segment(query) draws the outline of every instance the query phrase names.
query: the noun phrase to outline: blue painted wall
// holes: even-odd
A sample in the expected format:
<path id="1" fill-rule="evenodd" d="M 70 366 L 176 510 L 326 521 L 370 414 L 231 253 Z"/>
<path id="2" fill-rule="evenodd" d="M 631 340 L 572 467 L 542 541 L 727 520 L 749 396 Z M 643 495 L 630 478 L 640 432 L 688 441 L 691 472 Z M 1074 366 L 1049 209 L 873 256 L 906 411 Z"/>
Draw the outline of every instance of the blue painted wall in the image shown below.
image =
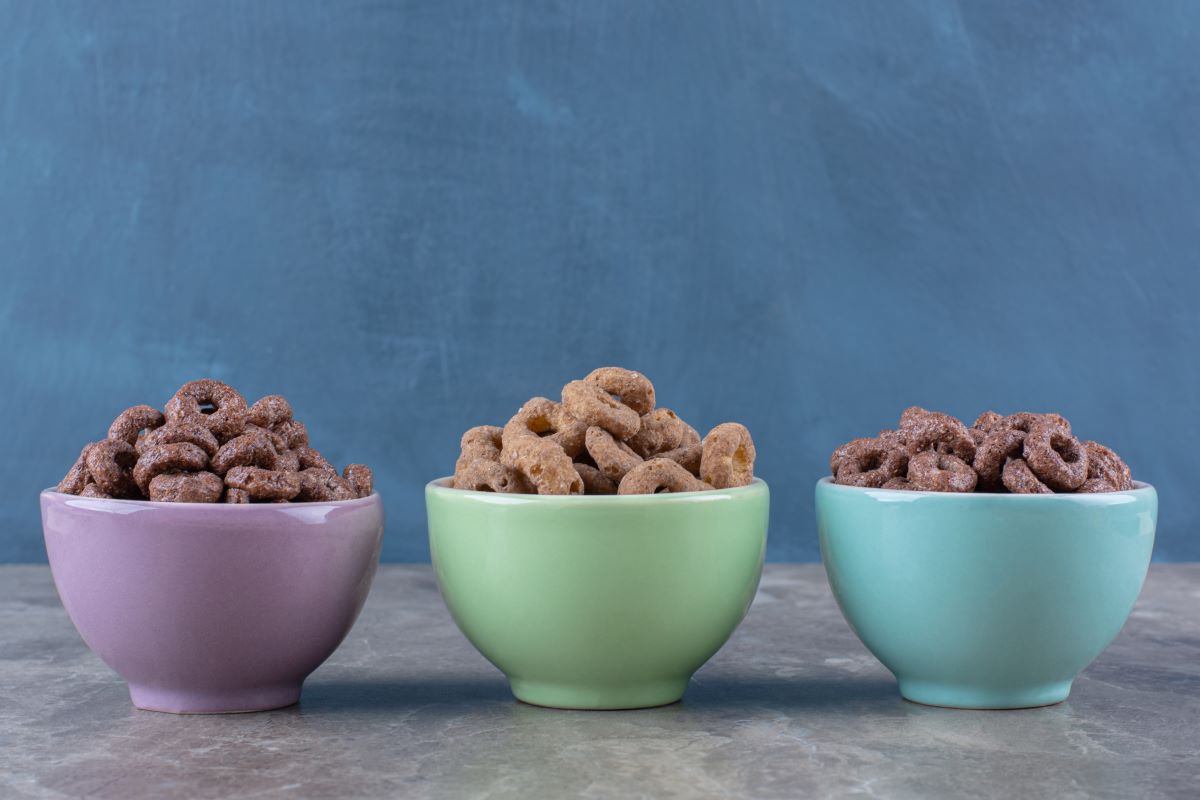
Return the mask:
<path id="1" fill-rule="evenodd" d="M 450 470 L 462 429 L 504 419 L 523 401 L 603 363 L 629 364 L 655 378 L 661 399 L 701 427 L 734 418 L 751 426 L 774 497 L 771 558 L 816 559 L 811 490 L 834 444 L 888 425 L 911 402 L 970 416 L 985 408 L 1062 410 L 1082 434 L 1111 443 L 1163 496 L 1158 559 L 1197 559 L 1198 257 L 1200 249 L 1200 8 L 1193 2 L 921 2 L 315 3 L 311 2 L 0 3 L 0 416 L 7 424 L 0 467 L 0 561 L 43 560 L 36 497 L 127 404 L 165 401 L 180 382 L 201 375 L 229 380 L 249 395 L 285 392 L 331 458 L 372 463 L 389 507 L 386 558 L 425 560 L 422 484 Z"/>

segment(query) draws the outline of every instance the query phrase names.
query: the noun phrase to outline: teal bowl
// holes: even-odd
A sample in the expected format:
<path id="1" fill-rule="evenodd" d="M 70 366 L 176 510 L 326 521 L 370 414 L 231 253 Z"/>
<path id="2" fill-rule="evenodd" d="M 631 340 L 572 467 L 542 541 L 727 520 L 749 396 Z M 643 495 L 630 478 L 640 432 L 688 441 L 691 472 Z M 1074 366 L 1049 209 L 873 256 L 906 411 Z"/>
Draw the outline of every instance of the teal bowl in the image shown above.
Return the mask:
<path id="1" fill-rule="evenodd" d="M 427 485 L 426 496 L 431 554 L 442 596 L 459 628 L 482 655 L 505 673 L 516 698 L 534 705 L 580 709 L 623 709 L 664 705 L 681 699 L 691 675 L 723 645 L 749 610 L 760 578 L 768 528 L 769 490 L 762 480 L 736 489 L 670 494 L 614 496 L 553 496 L 502 494 L 452 489 L 447 478 Z"/>
<path id="2" fill-rule="evenodd" d="M 1149 565 L 1157 517 L 1157 496 L 1153 487 L 1138 482 L 1133 490 L 1100 494 L 1019 495 L 913 492 L 838 486 L 826 477 L 816 485 L 816 509 L 822 557 L 832 589 L 846 620 L 869 650 L 896 676 L 902 697 L 922 704 L 966 708 L 1016 708 L 1042 706 L 1066 700 L 1077 674 L 1096 658 L 1120 631 L 1141 589 Z"/>

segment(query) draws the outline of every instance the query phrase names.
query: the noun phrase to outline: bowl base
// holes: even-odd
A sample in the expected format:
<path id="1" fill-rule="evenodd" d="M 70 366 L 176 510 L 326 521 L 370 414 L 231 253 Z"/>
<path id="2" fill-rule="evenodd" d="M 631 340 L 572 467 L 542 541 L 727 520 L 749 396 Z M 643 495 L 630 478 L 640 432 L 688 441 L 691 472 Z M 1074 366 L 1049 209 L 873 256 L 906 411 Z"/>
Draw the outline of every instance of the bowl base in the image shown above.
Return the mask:
<path id="1" fill-rule="evenodd" d="M 301 684 L 248 688 L 244 689 L 192 690 L 138 686 L 130 683 L 129 689 L 132 702 L 138 708 L 143 710 L 179 714 L 222 714 L 255 712 L 281 708 L 296 704 L 300 700 Z"/>
<path id="2" fill-rule="evenodd" d="M 1071 690 L 1072 680 L 1032 686 L 1012 688 L 1002 688 L 967 686 L 920 681 L 900 680 L 899 687 L 902 697 L 910 701 L 926 705 L 963 709 L 994 710 L 1032 708 L 1052 705 L 1066 700 Z"/>
<path id="3" fill-rule="evenodd" d="M 685 678 L 635 684 L 613 685 L 563 684 L 515 679 L 509 679 L 512 692 L 517 699 L 528 704 L 550 708 L 580 710 L 623 710 L 658 707 L 678 702 L 684 694 L 689 678 Z"/>

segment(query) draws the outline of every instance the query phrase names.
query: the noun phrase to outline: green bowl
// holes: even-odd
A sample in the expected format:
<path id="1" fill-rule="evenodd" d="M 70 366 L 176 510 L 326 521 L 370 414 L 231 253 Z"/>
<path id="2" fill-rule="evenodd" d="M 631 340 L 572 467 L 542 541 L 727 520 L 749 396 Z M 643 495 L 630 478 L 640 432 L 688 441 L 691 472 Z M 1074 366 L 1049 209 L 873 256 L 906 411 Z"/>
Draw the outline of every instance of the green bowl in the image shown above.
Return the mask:
<path id="1" fill-rule="evenodd" d="M 442 595 L 455 621 L 473 645 L 508 677 L 513 694 L 523 702 L 550 707 L 584 709 L 625 709 L 664 705 L 681 699 L 691 675 L 723 645 L 749 610 L 761 575 L 768 527 L 769 490 L 763 480 L 737 489 L 671 494 L 618 496 L 550 496 L 499 494 L 452 489 L 444 478 L 426 485 L 426 496 L 431 553 Z"/>
<path id="2" fill-rule="evenodd" d="M 1075 676 L 1099 655 L 1120 631 L 1141 589 L 1150 560 L 1157 517 L 1157 494 L 1152 486 L 1138 483 L 1134 490 L 1100 494 L 1019 495 L 912 492 L 838 486 L 825 477 L 816 485 L 816 508 L 822 556 L 833 592 L 847 621 L 870 651 L 896 676 L 902 696 L 918 703 L 965 708 L 1015 708 L 1047 705 L 1067 699 Z"/>

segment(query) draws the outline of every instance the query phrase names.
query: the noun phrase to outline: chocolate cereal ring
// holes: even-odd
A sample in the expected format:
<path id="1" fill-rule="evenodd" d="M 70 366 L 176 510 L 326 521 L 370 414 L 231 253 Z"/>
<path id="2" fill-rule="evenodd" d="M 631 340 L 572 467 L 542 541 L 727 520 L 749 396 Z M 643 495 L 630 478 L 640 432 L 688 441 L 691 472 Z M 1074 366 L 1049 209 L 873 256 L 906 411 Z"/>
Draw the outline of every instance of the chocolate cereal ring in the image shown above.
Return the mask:
<path id="1" fill-rule="evenodd" d="M 279 457 L 268 435 L 260 431 L 252 431 L 228 440 L 211 459 L 210 469 L 219 476 L 223 476 L 232 468 L 238 466 L 255 466 L 270 470 L 279 469 Z"/>
<path id="2" fill-rule="evenodd" d="M 235 466 L 226 473 L 224 482 L 227 487 L 246 491 L 253 500 L 261 501 L 290 500 L 300 494 L 302 476 L 306 473 L 290 473 L 250 466 Z M 348 499 L 353 496 L 353 491 L 346 483 L 345 492 L 348 496 L 340 499 Z M 343 479 L 333 473 L 332 478 L 345 484 Z M 304 499 L 327 499 L 325 498 L 305 497 Z M 325 471 L 317 471 L 327 475 Z"/>
<path id="3" fill-rule="evenodd" d="M 585 443 L 586 425 L 567 411 L 562 405 L 544 397 L 535 397 L 526 402 L 505 426 L 501 435 L 503 443 L 514 437 L 527 436 L 535 436 L 549 439 L 561 447 L 567 455 L 573 458 L 584 450 Z"/>
<path id="4" fill-rule="evenodd" d="M 619 485 L 594 466 L 576 462 L 574 468 L 582 480 L 584 488 L 584 494 L 593 495 L 609 495 L 616 494 Z"/>
<path id="5" fill-rule="evenodd" d="M 674 461 L 684 467 L 687 471 L 699 478 L 702 459 L 703 447 L 700 443 L 681 445 L 675 449 L 656 454 L 655 458 L 664 458 Z"/>
<path id="6" fill-rule="evenodd" d="M 373 474 L 370 468 L 363 464 L 352 463 L 347 465 L 343 470 L 342 476 L 351 486 L 355 490 L 356 496 L 360 498 L 369 496 L 373 490 Z"/>
<path id="7" fill-rule="evenodd" d="M 269 395 L 261 398 L 249 407 L 247 414 L 247 422 L 263 428 L 271 428 L 276 425 L 292 419 L 293 411 L 288 401 L 282 395 Z"/>
<path id="8" fill-rule="evenodd" d="M 89 482 L 78 492 L 79 496 L 102 499 L 111 499 L 112 495 L 102 491 L 95 483 Z"/>
<path id="9" fill-rule="evenodd" d="M 626 441 L 633 451 L 644 458 L 680 447 L 686 434 L 690 427 L 677 416 L 670 408 L 659 407 L 641 417 L 641 426 L 638 432 Z"/>
<path id="10" fill-rule="evenodd" d="M 56 492 L 79 495 L 91 482 L 91 478 L 87 470 L 86 457 L 92 445 L 88 444 L 83 447 L 78 457 L 68 472 L 57 485 Z"/>
<path id="11" fill-rule="evenodd" d="M 244 490 L 233 488 L 226 488 L 223 502 L 230 504 L 249 504 L 251 501 L 250 495 Z"/>
<path id="12" fill-rule="evenodd" d="M 454 476 L 453 488 L 475 491 L 485 491 L 499 493 L 530 493 L 531 489 L 524 477 L 518 470 L 507 467 L 495 461 L 484 459 L 478 459 L 465 467 Z"/>
<path id="13" fill-rule="evenodd" d="M 115 497 L 121 497 L 129 494 L 133 491 L 134 483 L 131 471 L 139 460 L 132 445 L 122 439 L 107 439 L 96 443 L 87 449 L 85 460 L 87 471 L 91 481 L 96 484 L 99 490 Z"/>
<path id="14" fill-rule="evenodd" d="M 1077 491 L 1084 493 L 1119 491 L 1125 491 L 1133 488 L 1130 469 L 1120 457 L 1109 448 L 1094 441 L 1088 441 L 1084 443 L 1088 455 L 1088 478 Z"/>
<path id="15" fill-rule="evenodd" d="M 1010 492 L 1020 494 L 1052 494 L 1053 490 L 1040 481 L 1030 468 L 1023 458 L 1010 458 L 1006 463 L 1002 473 L 1003 484 Z"/>
<path id="16" fill-rule="evenodd" d="M 914 454 L 927 450 L 933 449 L 955 455 L 968 464 L 973 461 L 975 454 L 975 440 L 960 421 L 949 415 L 938 412 L 930 412 L 919 409 L 925 413 L 917 413 L 914 407 L 906 411 L 899 434 L 903 439 L 910 454 Z"/>
<path id="17" fill-rule="evenodd" d="M 294 450 L 298 458 L 299 465 L 302 471 L 305 470 L 315 468 L 333 472 L 336 476 L 336 468 L 318 451 L 313 448 L 306 446 L 300 446 Z"/>
<path id="18" fill-rule="evenodd" d="M 628 472 L 620 482 L 617 493 L 621 495 L 669 493 L 703 491 L 715 488 L 698 479 L 677 463 L 668 459 L 655 458 L 644 462 Z"/>
<path id="19" fill-rule="evenodd" d="M 161 426 L 164 421 L 164 416 L 159 410 L 147 405 L 137 405 L 124 410 L 113 422 L 108 431 L 108 438 L 124 440 L 131 445 L 135 444 L 141 431 L 151 431 Z"/>
<path id="20" fill-rule="evenodd" d="M 281 437 L 288 449 L 297 449 L 308 445 L 309 440 L 306 427 L 301 421 L 290 419 L 276 424 L 270 428 L 271 432 Z"/>
<path id="21" fill-rule="evenodd" d="M 886 481 L 880 488 L 892 490 L 902 490 L 909 491 L 918 489 L 906 478 L 902 477 L 896 477 Z"/>
<path id="22" fill-rule="evenodd" d="M 586 448 L 599 471 L 614 482 L 620 482 L 626 473 L 642 463 L 643 459 L 626 444 L 617 440 L 606 430 L 597 426 L 589 427 L 586 434 Z"/>
<path id="23" fill-rule="evenodd" d="M 139 455 L 148 449 L 158 445 L 185 442 L 193 444 L 201 448 L 210 458 L 216 454 L 220 446 L 216 438 L 208 428 L 201 423 L 195 422 L 184 422 L 180 423 L 168 423 L 148 433 L 137 440 L 136 448 Z"/>
<path id="24" fill-rule="evenodd" d="M 964 461 L 953 455 L 939 453 L 935 451 L 924 451 L 911 457 L 908 464 L 907 479 L 912 488 L 921 491 L 954 492 L 970 492 L 974 490 L 978 479 L 976 472 Z"/>
<path id="25" fill-rule="evenodd" d="M 301 466 L 298 454 L 295 451 L 286 449 L 281 451 L 276 451 L 277 455 L 275 460 L 274 469 L 287 472 L 295 472 L 300 471 Z"/>
<path id="26" fill-rule="evenodd" d="M 700 479 L 718 489 L 748 485 L 753 479 L 753 467 L 756 456 L 755 447 L 748 429 L 739 423 L 728 422 L 715 426 L 704 439 L 700 470 Z"/>
<path id="27" fill-rule="evenodd" d="M 133 479 L 143 494 L 148 494 L 149 484 L 154 477 L 165 472 L 196 472 L 204 470 L 208 467 L 209 460 L 207 454 L 199 447 L 186 441 L 168 444 L 158 445 L 145 449 L 138 459 L 133 471 Z"/>
<path id="28" fill-rule="evenodd" d="M 994 411 L 989 410 L 984 412 L 978 416 L 972 425 L 972 428 L 980 430 L 984 432 L 988 432 L 998 423 L 1003 420 L 1003 416 Z"/>
<path id="29" fill-rule="evenodd" d="M 1059 491 L 1069 491 L 1079 488 L 1088 478 L 1088 450 L 1066 429 L 1050 416 L 1046 415 L 1033 425 L 1025 436 L 1024 449 L 1024 459 L 1028 466 L 1041 481 L 1052 489 Z"/>
<path id="30" fill-rule="evenodd" d="M 910 459 L 907 450 L 895 447 L 878 438 L 860 438 L 843 445 L 833 452 L 835 471 L 834 483 L 869 488 L 878 488 L 892 478 L 902 477 Z"/>
<path id="31" fill-rule="evenodd" d="M 219 500 L 224 489 L 221 478 L 209 471 L 192 472 L 162 473 L 152 478 L 147 489 L 150 500 L 160 502 L 213 503 Z"/>
<path id="32" fill-rule="evenodd" d="M 627 440 L 640 430 L 641 418 L 637 411 L 614 398 L 600 383 L 587 381 L 572 381 L 564 386 L 562 392 L 562 404 L 567 412 L 574 418 L 583 422 L 589 427 L 597 426 L 604 429 L 620 440 Z"/>
<path id="33" fill-rule="evenodd" d="M 655 407 L 655 392 L 652 384 L 643 374 L 618 367 L 601 367 L 591 372 L 584 380 L 598 384 L 608 395 L 619 397 L 622 404 L 634 410 L 638 415 L 649 414 Z"/>
<path id="34" fill-rule="evenodd" d="M 460 455 L 456 461 L 455 470 L 456 476 L 476 460 L 483 460 L 499 463 L 502 446 L 502 437 L 503 429 L 496 426 L 477 426 L 466 431 L 460 439 Z"/>
<path id="35" fill-rule="evenodd" d="M 995 486 L 1001 477 L 1001 471 L 1009 458 L 1019 457 L 1023 451 L 1026 433 L 1020 430 L 1000 425 L 995 426 L 988 432 L 977 448 L 973 466 L 979 477 L 980 484 L 985 487 Z"/>
<path id="36" fill-rule="evenodd" d="M 556 442 L 534 436 L 525 435 L 506 440 L 501 456 L 501 463 L 509 468 L 518 470 L 536 489 L 538 494 L 551 495 L 580 494 L 583 489 L 582 481 L 573 466 L 571 459 Z"/>
<path id="37" fill-rule="evenodd" d="M 241 394 L 225 383 L 211 379 L 202 379 L 184 384 L 164 407 L 166 419 L 170 422 L 201 422 L 222 442 L 241 434 L 247 421 L 247 404 Z"/>

